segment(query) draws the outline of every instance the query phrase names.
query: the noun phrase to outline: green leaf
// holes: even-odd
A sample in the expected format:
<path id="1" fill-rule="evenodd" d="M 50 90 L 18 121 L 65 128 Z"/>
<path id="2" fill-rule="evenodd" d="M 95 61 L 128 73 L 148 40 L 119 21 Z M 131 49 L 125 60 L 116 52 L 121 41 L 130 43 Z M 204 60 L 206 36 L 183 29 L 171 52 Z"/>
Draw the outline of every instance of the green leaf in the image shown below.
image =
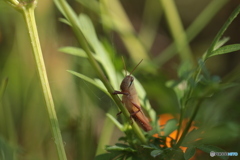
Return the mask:
<path id="1" fill-rule="evenodd" d="M 155 158 L 156 157 L 163 153 L 163 151 L 161 150 L 153 150 L 150 154 L 151 156 Z"/>
<path id="2" fill-rule="evenodd" d="M 88 57 L 86 53 L 83 49 L 75 47 L 67 46 L 69 47 L 63 47 L 59 49 L 59 51 L 72 55 L 81 57 L 85 58 L 89 58 Z M 97 61 L 99 61 L 99 59 L 93 52 L 92 54 Z"/>
<path id="3" fill-rule="evenodd" d="M 84 7 L 88 8 L 95 12 L 95 13 L 100 15 L 101 14 L 103 13 L 100 13 L 100 9 L 99 2 L 95 0 L 77 0 L 77 2 L 81 3 Z"/>
<path id="4" fill-rule="evenodd" d="M 106 150 L 109 151 L 123 151 L 132 152 L 136 152 L 136 150 L 127 145 L 121 144 L 122 145 L 118 144 L 117 145 L 111 146 L 106 146 Z"/>
<path id="5" fill-rule="evenodd" d="M 201 146 L 197 146 L 197 148 L 207 153 L 209 153 L 213 151 L 214 152 L 226 152 L 226 151 L 218 147 L 210 145 L 199 145 Z M 224 156 L 220 156 L 218 157 L 224 160 L 226 160 L 230 157 Z"/>
<path id="6" fill-rule="evenodd" d="M 163 130 L 164 132 L 164 136 L 167 136 L 175 130 L 177 129 L 177 121 L 174 119 L 172 119 L 168 121 L 165 126 Z"/>
<path id="7" fill-rule="evenodd" d="M 111 98 L 111 96 L 104 86 L 105 85 L 101 85 L 98 80 L 98 82 L 97 82 L 94 80 L 80 73 L 74 71 L 68 70 L 68 72 L 86 81 L 94 85 L 104 92 Z"/>
<path id="8" fill-rule="evenodd" d="M 72 55 L 82 57 L 87 58 L 87 55 L 85 51 L 80 48 L 74 47 L 63 47 L 59 49 L 59 51 Z"/>
<path id="9" fill-rule="evenodd" d="M 101 64 L 106 73 L 109 80 L 114 88 L 116 88 L 118 87 L 115 68 L 109 55 L 101 43 L 98 39 L 97 35 L 91 20 L 88 16 L 84 14 L 80 14 L 78 23 L 80 27 L 79 29 L 81 29 L 84 35 L 90 46 L 91 46 L 95 53 L 95 56 L 94 56 Z"/>
<path id="10" fill-rule="evenodd" d="M 70 22 L 66 19 L 64 18 L 59 18 L 59 21 L 68 25 L 71 26 Z"/>
<path id="11" fill-rule="evenodd" d="M 227 45 L 215 50 L 212 52 L 210 54 L 207 58 L 214 57 L 212 56 L 220 55 L 224 54 L 229 53 L 240 50 L 240 44 L 233 44 L 231 45 Z"/>
<path id="12" fill-rule="evenodd" d="M 223 38 L 216 43 L 214 47 L 214 51 L 215 50 L 219 48 L 229 41 L 230 38 L 229 37 L 225 37 Z"/>
<path id="13" fill-rule="evenodd" d="M 223 90 L 234 87 L 238 87 L 240 84 L 238 83 L 227 83 L 223 84 L 220 84 L 220 89 Z"/>
<path id="14" fill-rule="evenodd" d="M 195 147 L 188 147 L 184 155 L 185 160 L 189 160 L 191 158 L 195 155 L 196 149 Z"/>
<path id="15" fill-rule="evenodd" d="M 156 148 L 148 145 L 140 145 L 144 148 L 149 149 L 154 149 Z"/>
<path id="16" fill-rule="evenodd" d="M 119 130 L 123 131 L 123 127 L 124 129 L 123 125 L 120 124 L 113 116 L 108 113 L 106 115 L 119 129 Z"/>
<path id="17" fill-rule="evenodd" d="M 224 33 L 229 26 L 237 16 L 240 12 L 240 6 L 238 6 L 232 13 L 228 19 L 222 27 L 218 33 L 215 37 L 211 45 L 206 54 L 205 56 L 204 54 L 204 60 L 208 57 L 209 57 L 208 55 L 213 51 L 220 38 L 221 38 Z"/>

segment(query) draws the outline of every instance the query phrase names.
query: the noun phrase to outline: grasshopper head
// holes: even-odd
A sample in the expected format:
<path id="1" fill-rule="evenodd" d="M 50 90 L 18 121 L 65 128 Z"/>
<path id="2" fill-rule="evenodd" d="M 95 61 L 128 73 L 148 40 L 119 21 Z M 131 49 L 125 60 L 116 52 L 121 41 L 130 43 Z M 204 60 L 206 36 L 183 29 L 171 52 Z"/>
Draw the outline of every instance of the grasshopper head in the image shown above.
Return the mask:
<path id="1" fill-rule="evenodd" d="M 127 91 L 128 91 L 131 86 L 132 86 L 134 79 L 132 76 L 129 75 L 125 77 L 122 82 L 120 87 L 121 91 L 124 91 L 122 92 Z"/>

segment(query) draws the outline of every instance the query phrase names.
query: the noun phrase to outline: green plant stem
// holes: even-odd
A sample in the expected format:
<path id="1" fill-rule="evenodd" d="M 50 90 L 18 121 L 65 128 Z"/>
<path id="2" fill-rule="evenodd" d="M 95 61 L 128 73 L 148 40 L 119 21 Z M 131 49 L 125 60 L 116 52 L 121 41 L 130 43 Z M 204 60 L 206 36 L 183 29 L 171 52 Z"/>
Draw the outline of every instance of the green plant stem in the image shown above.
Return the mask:
<path id="1" fill-rule="evenodd" d="M 178 130 L 176 138 L 177 141 L 178 139 L 182 125 L 182 121 L 184 116 L 186 105 L 187 107 L 187 102 L 189 101 L 187 101 L 183 104 L 181 104 L 180 109 L 181 107 L 180 111 L 180 115 L 179 122 Z M 201 72 L 201 68 L 199 67 L 198 67 L 195 74 L 193 75 L 194 79 L 194 81 L 198 81 L 196 80 L 198 79 Z M 187 98 L 185 99 L 189 99 L 193 91 L 193 90 L 192 86 L 187 93 L 185 94 L 187 94 Z"/>
<path id="2" fill-rule="evenodd" d="M 178 140 L 180 132 L 182 125 L 183 116 L 184 112 L 184 109 L 181 105 L 180 111 L 180 115 L 178 129 L 177 129 L 176 142 Z"/>
<path id="3" fill-rule="evenodd" d="M 174 147 L 175 149 L 179 148 L 179 147 L 183 141 L 186 136 L 186 135 L 188 132 L 192 124 L 193 120 L 194 120 L 201 105 L 202 101 L 202 99 L 200 99 L 197 103 L 194 111 L 190 119 L 187 124 L 187 125 L 182 134 L 179 140 L 175 146 Z"/>
<path id="4" fill-rule="evenodd" d="M 56 3 L 60 5 L 71 25 L 73 30 L 74 31 L 77 38 L 77 39 L 87 54 L 90 62 L 96 72 L 108 91 L 112 96 L 112 97 L 126 118 L 129 118 L 130 116 L 130 115 L 127 110 L 123 105 L 120 99 L 117 95 L 112 95 L 112 94 L 114 91 L 113 87 L 111 85 L 103 72 L 101 68 L 95 59 L 92 54 L 85 38 L 77 23 L 77 19 L 75 14 L 65 0 L 55 0 Z M 134 121 L 132 128 L 133 127 L 134 132 L 140 141 L 145 144 L 146 143 L 146 139 L 140 129 Z"/>
<path id="5" fill-rule="evenodd" d="M 43 92 L 46 103 L 48 114 L 50 120 L 52 133 L 53 133 L 54 141 L 55 142 L 58 154 L 60 160 L 66 160 L 67 158 L 65 152 L 61 134 L 60 131 L 58 122 L 54 106 L 54 104 L 49 84 L 48 80 L 45 66 L 41 49 L 37 30 L 34 13 L 35 6 L 33 4 L 32 6 L 28 5 L 29 6 L 24 7 L 21 13 L 23 13 L 24 18 L 26 22 L 30 39 L 37 67 L 40 79 Z"/>

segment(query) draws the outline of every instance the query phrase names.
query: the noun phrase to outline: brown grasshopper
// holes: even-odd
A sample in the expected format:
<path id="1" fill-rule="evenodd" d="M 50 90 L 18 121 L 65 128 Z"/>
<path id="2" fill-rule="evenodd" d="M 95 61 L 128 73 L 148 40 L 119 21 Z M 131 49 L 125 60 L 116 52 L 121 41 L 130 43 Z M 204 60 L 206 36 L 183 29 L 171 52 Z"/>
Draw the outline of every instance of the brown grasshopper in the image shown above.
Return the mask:
<path id="1" fill-rule="evenodd" d="M 138 96 L 133 81 L 134 83 L 134 79 L 131 75 L 132 73 L 142 61 L 142 59 L 132 71 L 128 76 L 126 73 L 126 75 L 122 82 L 120 86 L 121 91 L 116 91 L 112 93 L 115 94 L 122 94 L 122 102 L 125 106 L 130 114 L 130 118 L 133 118 L 140 127 L 146 132 L 152 130 L 152 126 L 150 124 L 148 119 L 143 112 L 143 111 L 141 108 Z M 119 112 L 118 115 L 122 113 L 123 112 Z"/>

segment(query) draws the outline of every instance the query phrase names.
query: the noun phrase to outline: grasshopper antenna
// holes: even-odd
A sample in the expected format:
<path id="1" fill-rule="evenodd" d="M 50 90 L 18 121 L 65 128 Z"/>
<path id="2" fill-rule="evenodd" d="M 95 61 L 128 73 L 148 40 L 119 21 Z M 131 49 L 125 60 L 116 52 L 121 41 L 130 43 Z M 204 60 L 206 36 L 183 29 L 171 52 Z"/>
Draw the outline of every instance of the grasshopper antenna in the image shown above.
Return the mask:
<path id="1" fill-rule="evenodd" d="M 125 73 L 125 78 L 127 75 L 127 71 L 125 63 L 123 56 L 122 55 L 122 59 L 124 67 Z"/>
<path id="2" fill-rule="evenodd" d="M 131 75 L 134 71 L 140 64 L 143 60 L 143 58 L 134 68 L 130 73 L 129 75 Z"/>

